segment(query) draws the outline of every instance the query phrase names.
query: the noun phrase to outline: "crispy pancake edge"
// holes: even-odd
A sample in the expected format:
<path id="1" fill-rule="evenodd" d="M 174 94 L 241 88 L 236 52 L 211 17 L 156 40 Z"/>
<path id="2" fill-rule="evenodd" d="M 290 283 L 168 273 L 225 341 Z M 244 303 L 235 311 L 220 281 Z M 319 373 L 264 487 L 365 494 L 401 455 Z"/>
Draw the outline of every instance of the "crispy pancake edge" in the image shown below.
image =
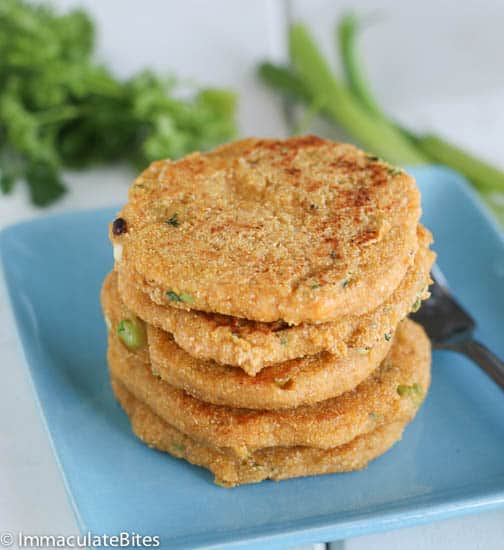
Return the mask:
<path id="1" fill-rule="evenodd" d="M 224 487 L 232 487 L 247 483 L 255 483 L 268 479 L 277 480 L 314 475 L 352 471 L 365 468 L 369 462 L 386 452 L 401 438 L 405 423 L 396 422 L 382 426 L 339 447 L 324 450 L 304 447 L 274 447 L 254 452 L 244 459 L 232 458 L 226 451 L 205 445 L 184 434 L 160 418 L 146 405 L 134 397 L 119 380 L 113 378 L 111 382 L 115 396 L 130 419 L 132 429 L 136 436 L 149 446 L 208 469 L 214 474 L 215 483 Z"/>
<path id="2" fill-rule="evenodd" d="M 380 367 L 354 390 L 335 398 L 312 405 L 277 411 L 261 411 L 212 405 L 194 398 L 182 390 L 178 390 L 152 374 L 148 363 L 144 363 L 122 345 L 114 334 L 109 334 L 109 368 L 113 376 L 122 381 L 136 397 L 150 406 L 154 412 L 181 431 L 196 439 L 212 446 L 228 447 L 239 456 L 262 447 L 299 445 L 326 448 L 340 445 L 383 424 L 403 420 L 408 421 L 414 416 L 426 393 L 430 380 L 430 346 L 422 328 L 410 321 L 405 321 L 406 328 L 398 330 L 394 344 L 388 356 Z M 406 388 L 405 392 L 399 394 L 399 387 Z M 418 392 L 407 389 L 418 387 Z"/>
<path id="3" fill-rule="evenodd" d="M 436 256 L 428 247 L 432 240 L 431 233 L 420 225 L 418 229 L 419 248 L 413 264 L 398 287 L 389 298 L 374 311 L 362 316 L 350 316 L 337 321 L 316 325 L 304 324 L 292 327 L 275 324 L 258 323 L 214 314 L 179 309 L 154 303 L 148 296 L 133 285 L 126 270 L 119 270 L 117 277 L 120 297 L 129 309 L 148 323 L 172 334 L 177 344 L 193 356 L 203 359 L 213 360 L 221 364 L 241 367 L 248 374 L 255 375 L 264 368 L 293 359 L 326 351 L 338 356 L 344 356 L 348 351 L 348 347 L 364 350 L 374 347 L 387 334 L 392 334 L 400 320 L 405 317 L 417 299 L 425 299 L 428 295 L 427 289 L 430 282 L 430 269 Z"/>
<path id="4" fill-rule="evenodd" d="M 153 164 L 137 178 L 129 193 L 129 201 L 119 216 L 126 220 L 128 231 L 120 235 L 110 234 L 113 244 L 123 252 L 119 261 L 130 265 L 139 278 L 136 282 L 156 303 L 214 312 L 266 322 L 284 320 L 290 324 L 331 321 L 347 314 L 361 314 L 373 310 L 391 294 L 405 274 L 417 249 L 416 226 L 421 213 L 419 191 L 411 176 L 369 156 L 353 146 L 307 136 L 283 140 L 248 139 L 228 144 L 206 154 L 195 153 L 176 162 L 162 161 Z M 176 213 L 176 223 L 169 222 Z"/>

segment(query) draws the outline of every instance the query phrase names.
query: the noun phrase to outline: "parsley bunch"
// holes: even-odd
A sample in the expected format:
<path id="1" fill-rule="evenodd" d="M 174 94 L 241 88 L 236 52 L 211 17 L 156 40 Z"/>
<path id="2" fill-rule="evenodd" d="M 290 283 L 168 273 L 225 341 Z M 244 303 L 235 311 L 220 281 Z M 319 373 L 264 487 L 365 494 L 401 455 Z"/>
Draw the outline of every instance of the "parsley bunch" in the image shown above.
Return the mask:
<path id="1" fill-rule="evenodd" d="M 31 4 L 23 0 L 1 0 L 0 5 L 0 190 L 8 194 L 19 179 L 27 182 L 32 202 L 40 206 L 50 204 L 64 193 L 65 187 L 61 174 L 61 167 L 85 167 L 92 163 L 127 159 L 140 168 L 159 158 L 177 158 L 193 150 L 205 150 L 235 136 L 235 94 L 229 90 L 207 88 L 195 91 L 190 99 L 183 100 L 177 97 L 177 82 L 146 70 L 125 81 L 118 80 L 109 69 L 94 60 L 94 26 L 88 15 L 79 9 L 61 15 L 47 5 Z"/>

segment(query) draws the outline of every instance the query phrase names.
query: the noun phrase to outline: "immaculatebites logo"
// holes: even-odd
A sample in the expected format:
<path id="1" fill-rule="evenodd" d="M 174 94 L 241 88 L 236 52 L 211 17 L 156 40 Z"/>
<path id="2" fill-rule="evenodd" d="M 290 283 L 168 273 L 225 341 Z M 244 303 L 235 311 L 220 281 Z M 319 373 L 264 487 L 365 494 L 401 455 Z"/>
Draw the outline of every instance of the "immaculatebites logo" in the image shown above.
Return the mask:
<path id="1" fill-rule="evenodd" d="M 77 535 L 44 535 L 4 532 L 0 534 L 0 546 L 5 547 L 30 548 L 140 548 L 158 548 L 160 545 L 160 536 L 156 535 L 143 535 L 133 532 L 123 532 L 113 535 L 103 534 L 97 535 L 89 532 L 85 534 Z"/>

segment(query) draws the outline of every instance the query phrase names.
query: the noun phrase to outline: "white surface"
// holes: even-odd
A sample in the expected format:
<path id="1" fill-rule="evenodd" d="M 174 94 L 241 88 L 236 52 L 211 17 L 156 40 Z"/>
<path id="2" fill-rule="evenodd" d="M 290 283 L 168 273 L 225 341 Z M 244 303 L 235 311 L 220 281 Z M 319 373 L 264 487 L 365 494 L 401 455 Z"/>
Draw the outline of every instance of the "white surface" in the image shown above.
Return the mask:
<path id="1" fill-rule="evenodd" d="M 443 522 L 392 531 L 384 533 L 360 537 L 345 541 L 342 546 L 333 548 L 332 545 L 330 550 L 447 550 L 501 550 L 504 546 L 504 523 L 502 511 L 493 511 L 483 515 L 450 519 Z"/>
<path id="2" fill-rule="evenodd" d="M 503 165 L 501 154 L 504 123 L 504 75 L 502 69 L 504 2 L 471 0 L 438 2 L 434 0 L 377 3 L 370 0 L 336 3 L 332 0 L 293 1 L 292 14 L 307 19 L 330 52 L 332 27 L 335 16 L 350 5 L 366 13 L 380 6 L 383 20 L 364 35 L 362 47 L 377 94 L 387 109 L 402 120 L 423 129 L 438 129 Z M 281 58 L 285 52 L 285 5 L 279 0 L 266 0 L 251 2 L 229 0 L 170 2 L 147 0 L 140 2 L 58 0 L 55 4 L 63 6 L 82 4 L 95 15 L 100 29 L 100 56 L 114 66 L 120 74 L 127 75 L 147 65 L 204 83 L 231 86 L 239 91 L 241 100 L 239 120 L 243 135 L 286 135 L 280 102 L 258 84 L 254 76 L 255 63 L 265 57 Z M 3 286 L 0 291 L 0 357 L 4 372 L 0 412 L 0 531 L 55 534 L 78 532 L 33 396 Z M 483 549 L 496 550 L 504 547 L 504 511 L 499 511 L 418 527 L 353 539 L 339 546 L 351 550 Z M 69 175 L 72 190 L 61 202 L 48 210 L 35 210 L 27 204 L 25 189 L 20 185 L 11 198 L 0 197 L 0 227 L 20 220 L 61 210 L 119 204 L 124 201 L 128 184 L 133 174 L 126 166 Z"/>

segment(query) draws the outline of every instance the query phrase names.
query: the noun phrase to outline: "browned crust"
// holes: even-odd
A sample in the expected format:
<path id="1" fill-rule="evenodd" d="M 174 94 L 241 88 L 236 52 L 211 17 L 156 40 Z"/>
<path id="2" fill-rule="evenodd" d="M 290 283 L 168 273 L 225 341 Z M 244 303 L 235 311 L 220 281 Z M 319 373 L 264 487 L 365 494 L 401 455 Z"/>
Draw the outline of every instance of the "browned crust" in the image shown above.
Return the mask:
<path id="1" fill-rule="evenodd" d="M 391 342 L 382 338 L 380 342 L 364 354 L 353 350 L 343 357 L 335 356 L 327 352 L 287 362 L 266 368 L 253 378 L 240 369 L 219 365 L 214 362 L 195 359 L 178 347 L 169 334 L 149 326 L 148 335 L 152 371 L 173 386 L 183 389 L 201 400 L 218 405 L 255 409 L 283 409 L 312 404 L 337 396 L 354 388 L 372 373 L 383 360 L 390 348 Z"/>
<path id="2" fill-rule="evenodd" d="M 195 153 L 177 162 L 161 161 L 154 163 L 136 180 L 129 193 L 129 201 L 119 215 L 126 220 L 128 231 L 118 236 L 111 234 L 111 242 L 122 247 L 122 261 L 135 275 L 135 284 L 159 304 L 219 313 L 265 322 L 285 321 L 291 324 L 331 321 L 350 314 L 360 315 L 374 309 L 387 298 L 398 285 L 411 264 L 417 248 L 416 227 L 420 214 L 420 198 L 414 179 L 404 172 L 371 158 L 353 146 L 307 136 L 282 140 L 248 139 L 225 145 L 208 154 Z M 173 302 L 167 291 L 191 297 L 189 301 Z M 176 227 L 166 222 L 176 213 L 179 219 Z"/>
<path id="3" fill-rule="evenodd" d="M 184 433 L 208 445 L 229 448 L 238 456 L 243 456 L 256 449 L 265 447 L 302 445 L 323 448 L 338 446 L 383 424 L 410 420 L 416 413 L 420 401 L 407 394 L 398 394 L 398 387 L 418 384 L 424 396 L 430 383 L 430 348 L 428 340 L 420 326 L 410 321 L 405 321 L 398 330 L 391 351 L 381 366 L 354 390 L 338 397 L 312 405 L 277 411 L 264 411 L 234 408 L 209 404 L 194 398 L 185 392 L 177 389 L 153 375 L 148 365 L 126 350 L 111 332 L 109 339 L 109 366 L 112 376 L 118 379 L 140 400 L 146 403 L 156 414 Z"/>
<path id="4" fill-rule="evenodd" d="M 282 409 L 312 404 L 335 397 L 353 389 L 374 371 L 388 352 L 392 341 L 393 331 L 381 335 L 380 340 L 370 349 L 351 349 L 343 358 L 326 352 L 286 362 L 264 369 L 254 377 L 249 376 L 241 369 L 219 365 L 212 361 L 205 361 L 193 357 L 177 345 L 169 334 L 152 326 L 147 326 L 150 362 L 153 372 L 174 387 L 185 390 L 195 397 L 209 403 L 241 408 L 260 409 Z M 121 303 L 114 280 L 116 274 L 110 274 L 105 281 L 102 293 L 104 312 L 114 330 L 121 319 L 132 315 Z"/>
<path id="5" fill-rule="evenodd" d="M 315 325 L 303 324 L 291 327 L 280 323 L 267 324 L 215 314 L 200 312 L 193 310 L 187 311 L 154 303 L 149 297 L 134 286 L 127 270 L 123 267 L 117 277 L 120 297 L 129 309 L 148 323 L 172 334 L 176 343 L 195 358 L 213 360 L 221 364 L 241 367 L 247 374 L 255 375 L 266 367 L 301 357 L 326 352 L 338 357 L 345 357 L 349 348 L 357 348 L 361 353 L 380 344 L 385 334 L 391 335 L 397 325 L 407 314 L 417 299 L 426 297 L 430 278 L 429 274 L 435 255 L 429 248 L 432 238 L 429 231 L 419 225 L 418 230 L 419 249 L 413 264 L 400 284 L 390 297 L 375 310 L 362 316 L 348 316 L 333 322 Z M 168 346 L 168 337 L 158 332 L 155 340 L 165 342 L 164 347 Z M 155 354 L 155 346 L 150 346 L 157 362 L 161 354 Z M 327 392 L 338 393 L 328 387 Z M 243 402 L 240 406 L 254 406 Z M 343 382 L 342 391 L 348 389 Z"/>
<path id="6" fill-rule="evenodd" d="M 149 407 L 133 396 L 120 381 L 112 378 L 112 386 L 117 399 L 129 417 L 134 433 L 148 445 L 194 464 L 207 468 L 214 474 L 216 483 L 224 487 L 232 487 L 247 483 L 255 483 L 268 479 L 278 480 L 296 477 L 358 470 L 366 467 L 369 462 L 385 452 L 401 438 L 404 424 L 399 422 L 384 425 L 339 447 L 324 450 L 305 447 L 275 447 L 259 450 L 242 459 L 231 456 L 225 450 L 206 445 L 184 434 L 156 415 Z"/>
<path id="7" fill-rule="evenodd" d="M 174 387 L 181 389 L 202 400 L 213 404 L 256 409 L 273 409 L 290 408 L 304 404 L 312 404 L 341 394 L 352 389 L 367 377 L 382 362 L 392 343 L 384 337 L 370 350 L 352 350 L 343 357 L 324 353 L 286 362 L 264 369 L 253 378 L 240 369 L 225 366 L 195 358 L 179 347 L 168 333 L 147 325 L 148 345 L 149 349 L 138 352 L 144 362 L 151 362 L 152 371 Z M 122 319 L 135 316 L 122 305 L 113 273 L 108 275 L 103 285 L 102 298 L 104 313 L 114 331 Z"/>

